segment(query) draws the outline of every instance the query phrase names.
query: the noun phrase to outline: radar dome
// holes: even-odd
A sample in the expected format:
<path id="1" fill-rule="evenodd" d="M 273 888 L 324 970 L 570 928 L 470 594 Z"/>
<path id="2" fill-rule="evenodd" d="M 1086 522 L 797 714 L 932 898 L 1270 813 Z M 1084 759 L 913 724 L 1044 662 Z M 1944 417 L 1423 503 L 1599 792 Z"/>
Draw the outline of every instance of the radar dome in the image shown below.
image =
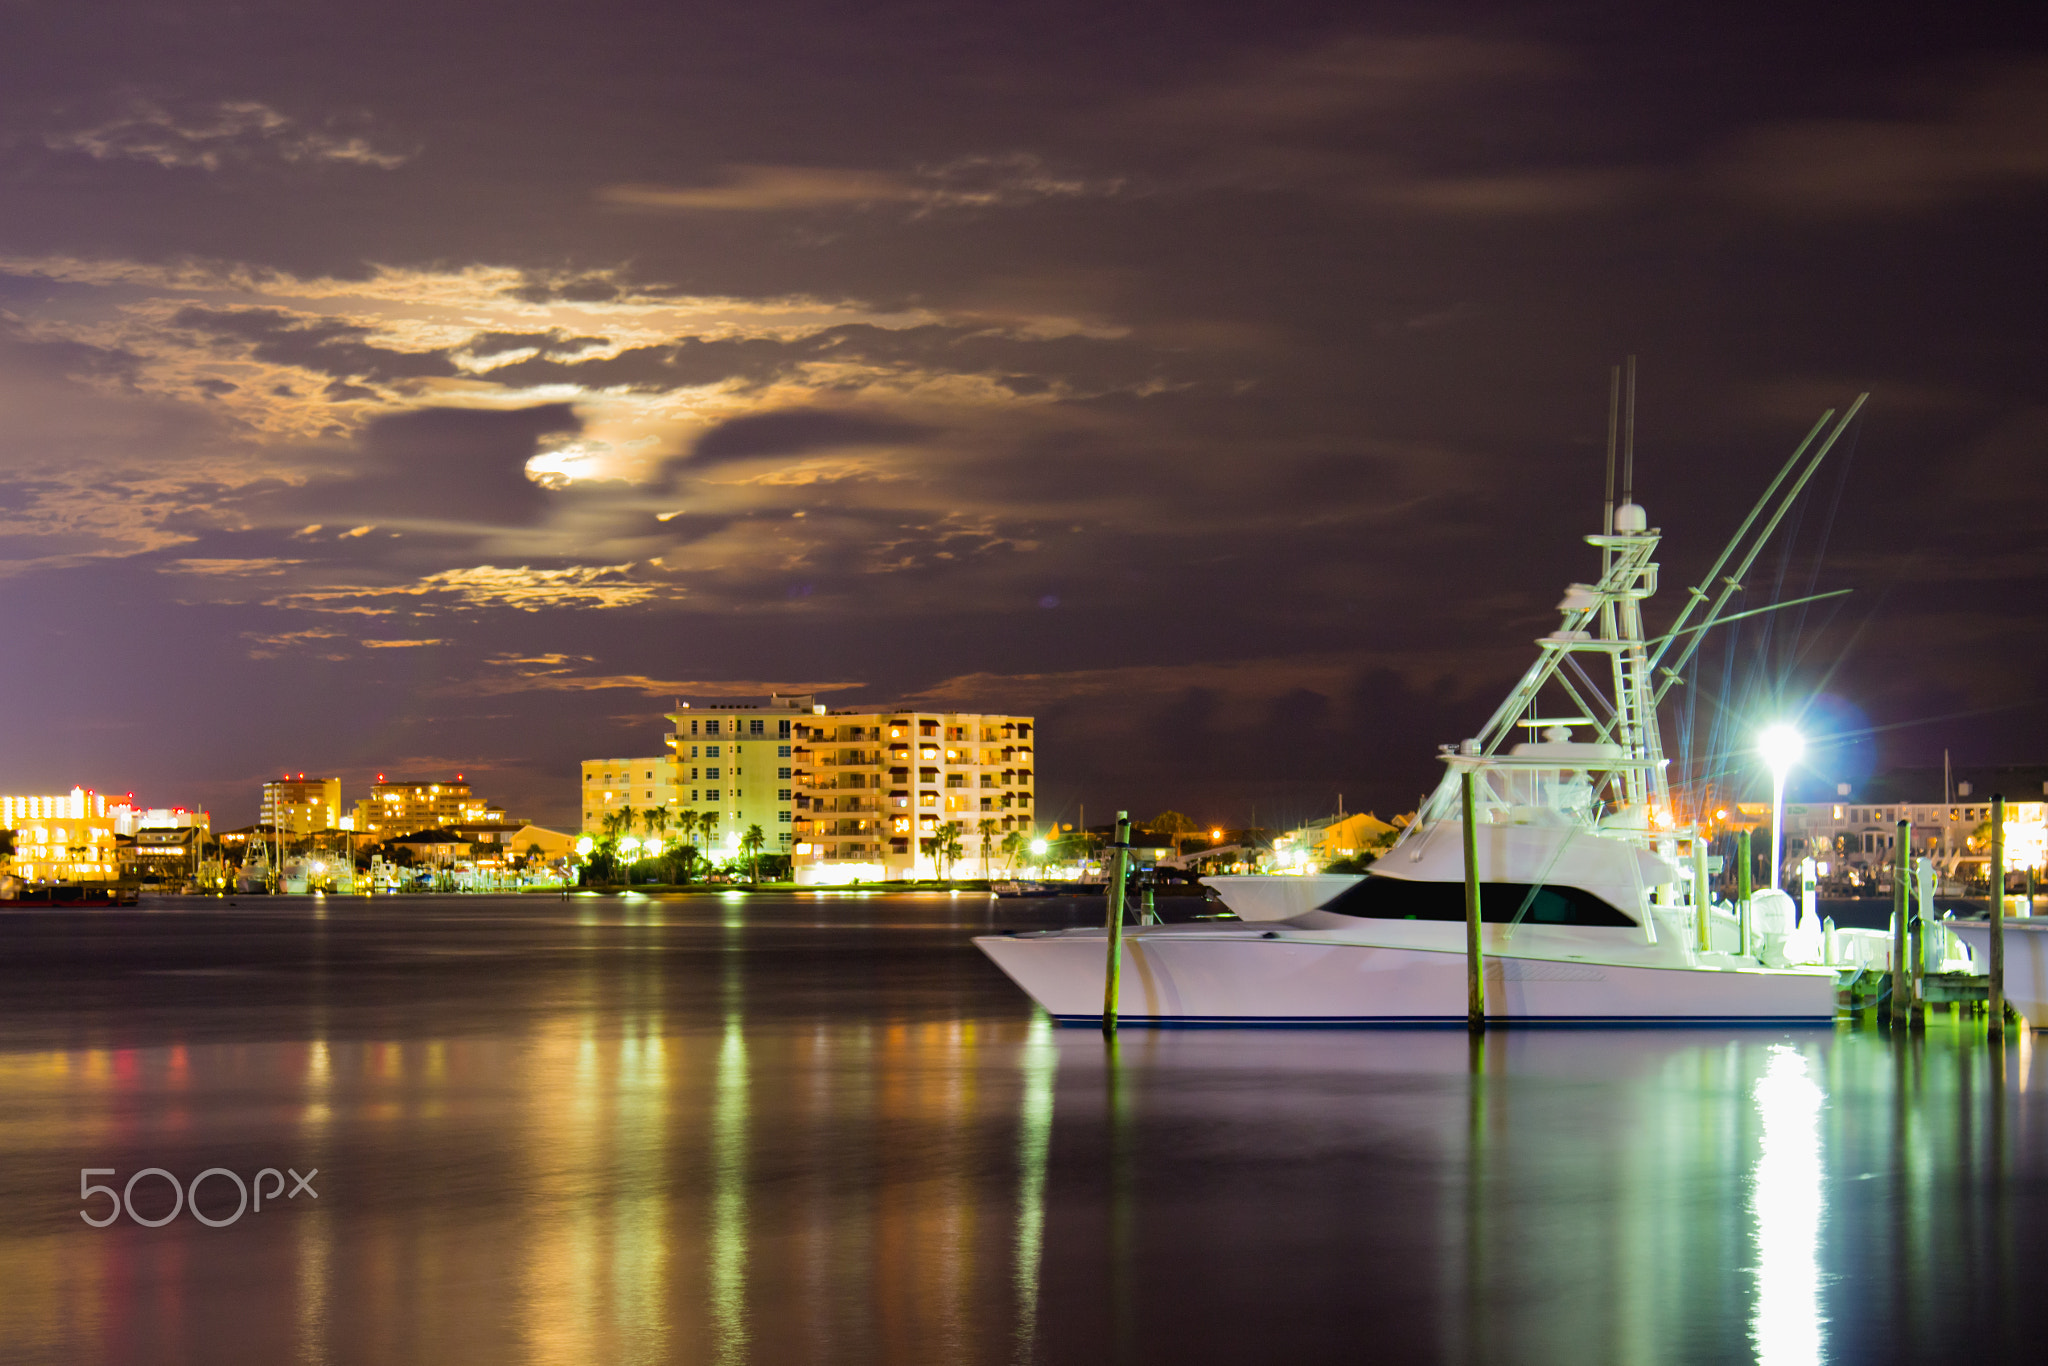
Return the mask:
<path id="1" fill-rule="evenodd" d="M 1648 525 L 1646 512 L 1643 507 L 1630 501 L 1616 509 L 1614 526 L 1615 534 L 1639 534 L 1645 531 Z"/>

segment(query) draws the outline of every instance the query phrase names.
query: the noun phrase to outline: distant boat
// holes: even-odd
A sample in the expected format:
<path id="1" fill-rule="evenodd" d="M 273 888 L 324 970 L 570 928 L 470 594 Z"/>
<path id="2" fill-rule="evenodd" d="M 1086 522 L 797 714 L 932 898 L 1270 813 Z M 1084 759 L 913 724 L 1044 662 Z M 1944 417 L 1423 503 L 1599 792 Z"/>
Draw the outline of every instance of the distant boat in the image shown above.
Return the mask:
<path id="1" fill-rule="evenodd" d="M 990 883 L 994 895 L 1000 898 L 1018 898 L 1051 897 L 1059 894 L 1054 888 L 1043 883 L 1031 881 L 1003 880 Z"/>
<path id="2" fill-rule="evenodd" d="M 1747 932 L 1729 907 L 1712 904 L 1700 831 L 1680 824 L 1672 803 L 1656 707 L 1704 630 L 1713 625 L 1782 517 L 1865 400 L 1859 398 L 1809 457 L 1832 413 L 1815 426 L 1672 625 L 1655 638 L 1645 634 L 1641 605 L 1657 591 L 1659 534 L 1630 497 L 1586 541 L 1600 553 L 1598 580 L 1566 588 L 1558 627 L 1537 641 L 1538 658 L 1474 738 L 1439 749 L 1447 772 L 1394 846 L 1348 887 L 1319 879 L 1211 879 L 1229 905 L 1243 904 L 1254 922 L 1141 925 L 1123 930 L 1117 1015 L 1129 1024 L 1396 1024 L 1464 1021 L 1467 1017 L 1466 838 L 1478 884 L 1486 1015 L 1490 1020 L 1564 1023 L 1829 1023 L 1836 1012 L 1837 973 L 1805 958 L 1822 953 L 1818 926 L 1798 926 L 1789 896 L 1774 890 L 1757 894 Z M 1108 929 L 1094 928 L 978 936 L 976 945 L 1062 1024 L 1102 1020 Z M 1693 610 L 1708 602 L 1704 620 L 1688 625 Z M 1754 539 L 1750 530 L 1776 504 Z"/>

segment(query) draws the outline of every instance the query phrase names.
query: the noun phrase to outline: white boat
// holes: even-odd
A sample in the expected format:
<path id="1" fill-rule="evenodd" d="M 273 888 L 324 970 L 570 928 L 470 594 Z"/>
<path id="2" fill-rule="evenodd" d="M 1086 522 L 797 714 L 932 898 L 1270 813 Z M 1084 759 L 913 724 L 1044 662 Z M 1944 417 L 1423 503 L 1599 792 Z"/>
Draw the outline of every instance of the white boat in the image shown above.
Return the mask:
<path id="1" fill-rule="evenodd" d="M 2003 922 L 2004 997 L 2032 1029 L 2048 1028 L 2048 917 L 2006 916 Z M 1990 959 L 1990 926 L 1988 920 L 1941 921 L 1941 926 L 1963 942 L 1969 950 L 1977 972 L 1985 972 Z"/>
<path id="2" fill-rule="evenodd" d="M 1837 973 L 1829 966 L 1789 960 L 1820 956 L 1818 926 L 1798 924 L 1790 898 L 1771 892 L 1742 916 L 1711 901 L 1704 836 L 1679 822 L 1669 790 L 1656 706 L 1706 628 L 1713 625 L 1777 524 L 1861 404 L 1860 398 L 1809 457 L 1831 414 L 1812 431 L 1667 631 L 1654 639 L 1643 634 L 1642 605 L 1657 589 L 1656 532 L 1632 500 L 1614 510 L 1604 533 L 1586 538 L 1602 558 L 1597 582 L 1567 588 L 1558 628 L 1537 641 L 1538 657 L 1477 736 L 1439 749 L 1447 774 L 1398 841 L 1364 876 L 1320 902 L 1279 918 L 1123 928 L 1116 1013 L 1128 1025 L 1408 1024 L 1467 1020 L 1465 778 L 1472 780 L 1471 846 L 1480 892 L 1485 1015 L 1491 1020 L 1563 1023 L 1829 1023 L 1836 1012 Z M 1108 930 L 1082 929 L 981 936 L 974 942 L 1061 1023 L 1102 1021 Z M 1323 889 L 1309 879 L 1277 879 L 1253 912 L 1292 909 Z M 1776 498 L 1776 511 L 1753 539 L 1749 533 Z M 1703 622 L 1686 629 L 1695 608 L 1711 601 Z"/>

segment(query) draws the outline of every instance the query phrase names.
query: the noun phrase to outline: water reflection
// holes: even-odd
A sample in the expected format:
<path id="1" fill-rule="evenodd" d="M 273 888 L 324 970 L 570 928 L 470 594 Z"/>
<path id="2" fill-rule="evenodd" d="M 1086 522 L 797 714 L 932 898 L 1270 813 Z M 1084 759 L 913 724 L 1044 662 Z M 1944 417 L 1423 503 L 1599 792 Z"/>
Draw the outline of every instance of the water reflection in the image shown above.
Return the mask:
<path id="1" fill-rule="evenodd" d="M 1761 1127 L 1750 1198 L 1756 1256 L 1756 1287 L 1750 1334 L 1760 1366 L 1803 1366 L 1823 1360 L 1818 1255 L 1824 1191 L 1819 1124 L 1824 1095 L 1809 1074 L 1809 1060 L 1792 1045 L 1773 1045 L 1764 1074 L 1751 1088 Z"/>
<path id="2" fill-rule="evenodd" d="M 247 974 L 232 991 L 132 973 L 104 997 L 42 982 L 32 939 L 0 971 L 0 1357 L 69 1362 L 921 1362 L 1503 1360 L 1532 1362 L 1877 1361 L 1938 1357 L 1965 1340 L 1984 1361 L 2032 1352 L 2030 1273 L 2048 1254 L 2041 1101 L 2027 1088 L 2030 1037 L 1996 1054 L 1952 1016 L 1899 1040 L 1875 1031 L 1607 1031 L 1385 1032 L 1130 1031 L 1113 1054 L 1093 1031 L 1055 1030 L 963 943 L 987 911 L 947 900 L 435 903 L 433 917 L 330 901 L 319 977 L 296 973 L 288 933 L 272 924 L 273 961 L 240 959 L 242 923 L 219 913 L 154 916 Z M 233 1227 L 86 1228 L 77 1217 L 78 1168 L 320 1167 L 320 1201 L 279 1202 Z"/>

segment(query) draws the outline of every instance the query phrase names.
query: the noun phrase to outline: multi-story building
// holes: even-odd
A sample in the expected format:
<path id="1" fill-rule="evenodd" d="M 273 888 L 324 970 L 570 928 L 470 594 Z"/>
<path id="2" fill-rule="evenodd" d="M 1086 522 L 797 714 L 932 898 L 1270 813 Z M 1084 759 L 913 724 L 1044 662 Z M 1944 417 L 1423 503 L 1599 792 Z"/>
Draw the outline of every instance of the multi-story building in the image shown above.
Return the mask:
<path id="1" fill-rule="evenodd" d="M 339 778 L 307 779 L 300 773 L 296 778 L 288 776 L 264 783 L 259 824 L 271 827 L 290 837 L 341 828 L 345 814 L 341 802 Z"/>
<path id="2" fill-rule="evenodd" d="M 772 696 L 766 704 L 711 704 L 700 708 L 685 705 L 666 715 L 673 728 L 668 736 L 677 802 L 682 809 L 695 811 L 705 826 L 700 840 L 708 854 L 722 859 L 735 856 L 748 829 L 760 826 L 766 853 L 789 853 L 796 841 L 795 800 L 792 775 L 794 734 L 803 719 L 825 711 L 808 696 Z"/>
<path id="3" fill-rule="evenodd" d="M 678 809 L 680 799 L 675 780 L 674 755 L 664 754 L 650 757 L 585 760 L 581 766 L 581 832 L 595 837 L 607 833 L 606 818 L 626 806 L 640 812 L 653 808 Z"/>
<path id="4" fill-rule="evenodd" d="M 797 880 L 808 884 L 934 876 L 938 870 L 921 842 L 956 822 L 968 860 L 978 858 L 984 828 L 995 843 L 1014 830 L 1032 830 L 1035 817 L 1034 718 L 1024 716 L 927 711 L 911 708 L 835 711 L 815 706 L 793 727 L 790 771 L 795 805 L 793 854 Z"/>
<path id="5" fill-rule="evenodd" d="M 798 881 L 810 883 L 931 876 L 935 868 L 919 842 L 957 821 L 968 861 L 978 858 L 984 821 L 994 844 L 1015 829 L 1031 829 L 1035 813 L 1034 718 L 900 709 L 832 711 L 809 696 L 773 696 L 764 704 L 683 705 L 667 715 L 669 756 L 586 760 L 581 767 L 582 834 L 602 835 L 609 814 L 627 806 L 644 815 L 651 807 L 694 814 L 706 827 L 696 835 L 708 857 L 732 857 L 750 828 L 760 826 L 766 851 L 791 854 Z"/>
<path id="6" fill-rule="evenodd" d="M 353 829 L 375 843 L 431 829 L 443 829 L 459 824 L 506 823 L 505 811 L 475 796 L 459 773 L 453 782 L 391 782 L 380 773 L 369 797 L 356 802 Z"/>
<path id="7" fill-rule="evenodd" d="M 76 786 L 68 795 L 0 795 L 0 828 L 12 830 L 15 838 L 14 874 L 28 882 L 85 882 L 111 880 L 119 874 L 115 824 L 103 796 Z"/>
<path id="8" fill-rule="evenodd" d="M 2048 853 L 2048 766 L 1899 770 L 1860 783 L 1839 785 L 1833 803 L 1788 803 L 1785 808 L 1785 853 L 1788 869 L 1807 856 L 1826 866 L 1824 878 L 1873 877 L 1895 857 L 1897 821 L 1910 821 L 1913 856 L 1930 855 L 1945 877 L 1979 881 L 1987 876 L 1989 849 L 1976 833 L 1991 819 L 1993 793 L 2005 796 L 2006 866 L 2013 871 L 2044 866 Z M 1742 816 L 1768 826 L 1771 810 L 1767 803 L 1743 803 Z"/>

